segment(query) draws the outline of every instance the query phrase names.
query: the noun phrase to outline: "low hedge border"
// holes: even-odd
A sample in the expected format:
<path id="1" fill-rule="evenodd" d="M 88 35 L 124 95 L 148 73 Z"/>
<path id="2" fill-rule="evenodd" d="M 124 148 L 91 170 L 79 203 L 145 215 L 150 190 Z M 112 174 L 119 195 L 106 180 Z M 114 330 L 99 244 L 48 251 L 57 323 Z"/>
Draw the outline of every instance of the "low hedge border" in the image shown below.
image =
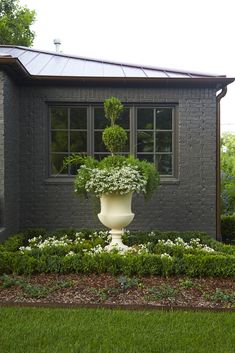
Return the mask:
<path id="1" fill-rule="evenodd" d="M 109 273 L 113 275 L 123 274 L 128 276 L 137 275 L 141 276 L 158 275 L 166 276 L 183 274 L 191 277 L 204 276 L 212 276 L 231 277 L 235 276 L 235 255 L 229 255 L 214 254 L 196 255 L 186 254 L 181 257 L 163 258 L 159 255 L 152 254 L 130 255 L 124 256 L 124 255 L 108 253 L 98 254 L 93 256 L 89 255 L 60 256 L 56 255 L 52 256 L 43 256 L 36 258 L 25 254 L 6 252 L 2 252 L 0 258 L 0 274 L 4 273 L 8 274 L 12 273 L 20 275 L 28 275 L 38 273 L 58 273 L 62 274 L 75 273 L 82 273 L 86 274 L 93 273 Z"/>
<path id="2" fill-rule="evenodd" d="M 19 252 L 19 246 L 28 246 L 28 239 L 40 235 L 46 239 L 54 234 L 58 239 L 66 234 L 72 238 L 77 231 L 72 229 L 53 232 L 48 232 L 44 229 L 29 229 L 13 236 L 0 245 L 0 274 L 19 274 L 28 275 L 36 273 L 59 273 L 63 274 L 72 273 L 109 273 L 114 275 L 123 274 L 128 276 L 137 275 L 141 276 L 158 275 L 168 276 L 169 275 L 179 275 L 184 274 L 192 277 L 197 276 L 212 276 L 231 277 L 235 276 L 235 247 L 231 245 L 227 245 L 220 243 L 209 237 L 206 233 L 200 232 L 167 232 L 155 231 L 146 233 L 140 231 L 132 232 L 124 235 L 124 241 L 127 245 L 152 243 L 156 245 L 159 239 L 168 240 L 166 239 L 175 240 L 178 236 L 188 243 L 193 238 L 198 238 L 205 244 L 213 248 L 218 253 L 205 253 L 192 254 L 179 252 L 171 257 L 163 256 L 159 254 L 145 253 L 136 255 L 130 254 L 123 255 L 116 253 L 103 253 L 91 255 L 78 253 L 72 256 L 64 256 L 59 254 L 34 252 L 30 254 Z M 78 230 L 84 233 L 87 237 L 96 230 Z"/>

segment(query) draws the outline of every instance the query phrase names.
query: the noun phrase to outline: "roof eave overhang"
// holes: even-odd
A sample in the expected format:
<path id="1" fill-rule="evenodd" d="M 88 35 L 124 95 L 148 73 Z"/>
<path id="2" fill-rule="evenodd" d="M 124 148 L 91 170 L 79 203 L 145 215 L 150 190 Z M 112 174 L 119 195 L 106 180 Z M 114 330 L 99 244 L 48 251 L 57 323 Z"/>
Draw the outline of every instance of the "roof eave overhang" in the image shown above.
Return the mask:
<path id="1" fill-rule="evenodd" d="M 50 84 L 59 83 L 67 85 L 70 84 L 86 84 L 105 85 L 109 84 L 114 85 L 130 85 L 137 84 L 141 86 L 170 87 L 174 87 L 178 86 L 183 87 L 203 87 L 214 88 L 219 90 L 225 87 L 235 81 L 235 78 L 227 78 L 226 76 L 210 77 L 212 76 L 204 77 L 191 77 L 187 78 L 179 77 L 139 77 L 98 77 L 76 76 L 53 76 L 31 75 L 17 58 L 14 58 L 10 56 L 4 56 L 0 58 L 0 66 L 12 75 L 19 82 L 23 84 Z"/>
<path id="2" fill-rule="evenodd" d="M 9 56 L 2 56 L 0 59 L 0 68 L 2 67 L 17 79 L 18 78 L 22 78 L 29 79 L 30 75 L 31 76 L 29 72 L 28 72 L 23 64 L 16 58 Z"/>
<path id="3" fill-rule="evenodd" d="M 31 76 L 33 82 L 64 83 L 73 83 L 94 84 L 99 85 L 116 84 L 121 85 L 119 84 L 128 85 L 137 84 L 141 86 L 169 87 L 174 87 L 178 86 L 183 87 L 202 87 L 215 88 L 219 90 L 225 87 L 231 83 L 235 81 L 235 78 L 224 78 L 226 77 L 213 78 L 210 77 L 206 78 L 159 78 L 119 77 L 67 77 L 45 76 Z"/>

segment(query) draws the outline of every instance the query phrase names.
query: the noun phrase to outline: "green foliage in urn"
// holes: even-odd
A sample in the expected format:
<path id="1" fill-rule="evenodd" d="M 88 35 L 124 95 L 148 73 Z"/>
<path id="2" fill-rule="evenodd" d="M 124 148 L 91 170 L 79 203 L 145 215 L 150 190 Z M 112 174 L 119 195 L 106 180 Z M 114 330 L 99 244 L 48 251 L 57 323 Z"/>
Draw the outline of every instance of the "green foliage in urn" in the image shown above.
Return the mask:
<path id="1" fill-rule="evenodd" d="M 100 163 L 101 168 L 104 168 L 119 167 L 119 168 L 124 165 L 128 165 L 131 167 L 137 167 L 141 175 L 143 175 L 143 176 L 146 181 L 145 190 L 144 195 L 146 200 L 150 199 L 151 197 L 156 191 L 158 187 L 160 178 L 159 179 L 159 174 L 156 169 L 155 165 L 144 160 L 140 160 L 131 156 L 126 157 L 124 156 L 109 156 L 102 160 Z"/>
<path id="2" fill-rule="evenodd" d="M 66 163 L 82 164 L 75 179 L 75 192 L 79 195 L 87 196 L 87 193 L 91 193 L 98 197 L 105 193 L 106 194 L 125 194 L 132 192 L 143 193 L 146 200 L 151 198 L 151 197 L 158 187 L 159 181 L 159 175 L 154 165 L 145 161 L 141 161 L 131 156 L 127 157 L 118 155 L 114 156 L 109 156 L 100 161 L 98 161 L 92 157 L 74 155 L 67 158 Z"/>

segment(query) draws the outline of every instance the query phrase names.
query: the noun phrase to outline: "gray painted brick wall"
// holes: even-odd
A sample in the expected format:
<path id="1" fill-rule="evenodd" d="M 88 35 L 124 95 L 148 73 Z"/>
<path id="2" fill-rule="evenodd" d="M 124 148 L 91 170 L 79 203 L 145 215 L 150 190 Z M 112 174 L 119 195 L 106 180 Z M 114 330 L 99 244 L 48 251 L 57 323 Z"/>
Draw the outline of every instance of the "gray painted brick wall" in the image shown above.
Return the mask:
<path id="1" fill-rule="evenodd" d="M 21 87 L 20 94 L 20 228 L 42 226 L 50 229 L 72 227 L 103 227 L 93 214 L 90 203 L 80 199 L 73 194 L 73 184 L 69 182 L 62 182 L 55 179 L 48 180 L 48 121 L 47 102 L 102 102 L 107 98 L 113 95 L 125 102 L 160 103 L 178 103 L 179 119 L 178 129 L 179 139 L 178 143 L 179 153 L 178 159 L 179 169 L 179 181 L 174 183 L 162 183 L 157 194 L 148 204 L 139 196 L 134 196 L 133 209 L 136 215 L 130 228 L 135 229 L 186 230 L 201 230 L 215 236 L 216 216 L 215 212 L 216 184 L 215 166 L 216 150 L 216 104 L 215 89 L 198 89 L 122 88 L 111 88 L 53 87 L 43 88 Z"/>
<path id="2" fill-rule="evenodd" d="M 18 231 L 19 227 L 20 190 L 19 189 L 19 89 L 9 77 L 5 74 L 4 87 L 4 109 L 5 131 L 5 225 L 11 233 Z"/>
<path id="3" fill-rule="evenodd" d="M 1 229 L 2 227 L 1 236 L 3 238 L 9 234 L 16 232 L 19 228 L 19 203 L 20 199 L 19 186 L 19 98 L 18 100 L 19 93 L 19 89 L 7 75 L 3 71 L 0 75 L 0 119 L 1 123 L 0 132 L 0 166 L 1 180 L 0 184 L 1 200 L 1 208 L 2 212 L 1 221 Z"/>
<path id="4" fill-rule="evenodd" d="M 3 219 L 4 211 L 4 108 L 3 101 L 4 81 L 4 74 L 1 70 L 0 73 L 0 229 L 2 229 L 4 221 Z"/>

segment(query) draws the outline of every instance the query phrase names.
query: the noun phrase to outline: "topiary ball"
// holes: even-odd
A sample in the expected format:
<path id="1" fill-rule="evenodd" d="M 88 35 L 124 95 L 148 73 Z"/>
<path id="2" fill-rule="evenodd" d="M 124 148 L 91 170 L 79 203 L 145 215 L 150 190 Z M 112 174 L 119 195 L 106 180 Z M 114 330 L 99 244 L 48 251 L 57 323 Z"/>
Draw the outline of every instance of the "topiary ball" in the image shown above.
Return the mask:
<path id="1" fill-rule="evenodd" d="M 113 154 L 120 152 L 122 152 L 122 150 L 126 143 L 128 138 L 126 132 L 123 128 L 118 125 L 114 125 L 104 129 L 102 136 L 102 139 L 107 149 Z"/>

